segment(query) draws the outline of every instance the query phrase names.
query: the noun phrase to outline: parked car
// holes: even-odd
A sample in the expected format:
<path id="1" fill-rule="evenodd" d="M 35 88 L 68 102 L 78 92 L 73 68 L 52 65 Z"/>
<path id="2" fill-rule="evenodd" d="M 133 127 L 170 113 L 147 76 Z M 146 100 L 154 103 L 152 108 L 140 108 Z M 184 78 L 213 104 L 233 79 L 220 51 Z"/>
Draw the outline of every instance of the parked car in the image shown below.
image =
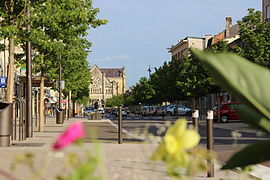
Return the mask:
<path id="1" fill-rule="evenodd" d="M 128 114 L 125 108 L 122 108 L 122 115 L 123 117 L 128 115 Z M 118 116 L 118 110 L 117 108 L 115 112 L 116 114 L 114 115 Z"/>
<path id="2" fill-rule="evenodd" d="M 157 113 L 157 106 L 144 106 L 142 111 L 142 115 L 147 116 L 155 116 Z"/>
<path id="3" fill-rule="evenodd" d="M 156 115 L 157 114 L 159 116 L 165 116 L 166 114 L 166 107 L 168 107 L 168 105 L 162 105 L 164 106 L 159 106 L 157 109 Z"/>
<path id="4" fill-rule="evenodd" d="M 95 112 L 94 106 L 88 106 L 84 108 L 84 112 L 83 115 L 86 116 L 87 116 L 92 113 Z"/>
<path id="5" fill-rule="evenodd" d="M 104 108 L 98 108 L 97 112 L 101 114 L 105 114 L 105 112 Z"/>
<path id="6" fill-rule="evenodd" d="M 174 110 L 176 107 L 176 105 L 173 104 L 169 105 L 168 104 L 167 109 L 165 105 L 165 107 L 166 115 L 169 116 L 173 116 L 174 114 Z"/>
<path id="7" fill-rule="evenodd" d="M 216 105 L 213 109 L 214 116 L 214 120 L 218 120 L 218 116 L 220 116 L 220 122 L 225 123 L 229 121 L 230 120 L 240 120 L 240 118 L 237 113 L 236 108 L 237 107 L 243 105 L 242 103 L 238 102 L 232 102 L 230 103 L 226 103 L 218 105 L 220 106 Z"/>
<path id="8" fill-rule="evenodd" d="M 192 110 L 191 108 L 188 108 L 182 105 L 180 105 L 174 108 L 174 115 L 190 115 Z"/>
<path id="9" fill-rule="evenodd" d="M 118 110 L 119 109 L 116 108 L 112 109 L 111 114 L 117 116 Z"/>

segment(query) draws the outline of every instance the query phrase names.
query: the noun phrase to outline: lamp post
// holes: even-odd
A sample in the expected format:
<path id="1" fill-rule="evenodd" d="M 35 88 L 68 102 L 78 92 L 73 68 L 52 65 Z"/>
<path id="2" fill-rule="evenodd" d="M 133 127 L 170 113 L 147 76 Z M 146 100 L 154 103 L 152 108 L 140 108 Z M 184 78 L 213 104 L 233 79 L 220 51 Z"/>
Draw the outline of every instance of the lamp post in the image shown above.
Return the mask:
<path id="1" fill-rule="evenodd" d="M 155 69 L 157 67 L 151 67 L 150 63 L 149 66 L 149 67 L 147 71 L 149 72 L 149 80 L 151 77 L 151 72 L 152 70 L 150 69 Z"/>
<path id="2" fill-rule="evenodd" d="M 31 43 L 32 42 L 28 41 L 26 43 L 26 137 L 31 137 L 33 136 L 33 132 L 32 111 L 32 106 L 31 108 L 32 102 L 32 66 L 31 47 Z M 28 0 L 27 11 L 27 16 L 29 19 L 30 15 L 29 7 L 30 5 L 30 1 Z M 26 27 L 28 32 L 30 32 L 30 26 L 28 21 Z"/>
<path id="3" fill-rule="evenodd" d="M 61 103 L 62 98 L 61 100 L 61 96 L 62 92 L 61 85 L 61 78 L 62 74 L 61 59 L 61 55 L 59 55 L 59 77 L 58 82 L 59 102 L 58 102 L 59 104 L 58 109 L 56 113 L 56 123 L 59 124 L 63 124 L 64 122 L 64 118 L 63 111 Z"/>
<path id="4" fill-rule="evenodd" d="M 111 82 L 112 86 L 112 92 L 111 90 L 112 94 L 112 98 L 113 96 L 114 91 L 113 87 L 114 89 L 113 83 L 114 85 L 114 81 Z"/>

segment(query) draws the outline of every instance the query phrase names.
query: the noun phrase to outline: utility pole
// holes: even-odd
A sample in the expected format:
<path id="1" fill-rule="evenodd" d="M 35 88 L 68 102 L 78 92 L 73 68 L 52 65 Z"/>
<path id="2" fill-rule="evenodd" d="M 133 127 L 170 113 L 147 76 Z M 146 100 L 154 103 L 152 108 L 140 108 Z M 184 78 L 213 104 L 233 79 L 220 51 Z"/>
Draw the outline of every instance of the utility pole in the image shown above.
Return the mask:
<path id="1" fill-rule="evenodd" d="M 31 137 L 33 136 L 33 132 L 32 111 L 32 106 L 31 108 L 32 102 L 32 66 L 31 47 L 31 43 L 32 42 L 28 41 L 26 43 L 26 137 Z M 28 32 L 30 32 L 30 27 L 29 23 L 30 15 L 30 1 L 28 0 L 27 11 L 28 23 L 27 21 L 26 27 Z"/>
<path id="2" fill-rule="evenodd" d="M 61 55 L 60 57 L 59 61 L 60 59 L 59 66 L 59 78 L 58 82 L 59 94 L 59 110 L 62 109 L 61 102 L 61 93 L 62 95 L 61 82 L 62 71 L 61 62 Z"/>

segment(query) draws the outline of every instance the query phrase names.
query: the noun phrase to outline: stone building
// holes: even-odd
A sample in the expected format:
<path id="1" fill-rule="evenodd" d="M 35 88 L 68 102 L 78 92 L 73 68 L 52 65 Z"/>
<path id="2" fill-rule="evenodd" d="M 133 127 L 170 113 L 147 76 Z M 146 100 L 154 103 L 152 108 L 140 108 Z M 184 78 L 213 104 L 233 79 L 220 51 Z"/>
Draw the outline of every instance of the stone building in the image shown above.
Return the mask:
<path id="1" fill-rule="evenodd" d="M 270 0 L 263 0 L 262 3 L 262 7 L 263 19 L 264 21 L 268 21 L 270 24 Z"/>
<path id="2" fill-rule="evenodd" d="M 168 48 L 171 55 L 172 59 L 180 59 L 187 55 L 188 55 L 190 47 L 191 48 L 195 48 L 201 50 L 203 50 L 213 45 L 219 41 L 221 40 L 225 41 L 229 44 L 230 44 L 239 39 L 239 26 L 238 24 L 232 25 L 232 18 L 230 17 L 226 17 L 225 26 L 226 28 L 221 32 L 213 36 L 209 35 L 205 35 L 205 37 L 204 38 L 196 37 L 189 37 L 189 36 L 183 39 L 178 41 L 177 45 L 172 45 L 171 48 Z"/>
<path id="3" fill-rule="evenodd" d="M 90 95 L 91 103 L 89 103 L 93 105 L 97 102 L 100 107 L 105 105 L 107 99 L 111 98 L 112 96 L 117 95 L 124 94 L 126 90 L 126 75 L 125 68 L 100 68 L 96 65 L 95 65 L 91 67 L 90 72 L 92 73 L 92 77 L 93 81 L 90 85 L 89 87 L 90 91 Z"/>
<path id="4" fill-rule="evenodd" d="M 200 50 L 206 49 L 205 48 L 205 38 L 193 37 L 189 37 L 189 36 L 185 38 L 181 40 L 182 39 L 179 39 L 177 44 L 176 45 L 172 45 L 170 49 L 169 47 L 168 49 L 171 54 L 172 58 L 176 59 L 180 59 L 187 55 L 188 55 L 189 49 L 192 48 L 196 48 Z"/>

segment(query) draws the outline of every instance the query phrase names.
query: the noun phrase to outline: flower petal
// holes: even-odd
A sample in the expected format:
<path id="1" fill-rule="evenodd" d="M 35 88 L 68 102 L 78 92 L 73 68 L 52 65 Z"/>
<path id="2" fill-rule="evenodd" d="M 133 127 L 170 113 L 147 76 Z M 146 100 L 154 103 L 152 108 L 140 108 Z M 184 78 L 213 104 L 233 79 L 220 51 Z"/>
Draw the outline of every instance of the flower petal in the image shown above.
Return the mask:
<path id="1" fill-rule="evenodd" d="M 181 143 L 184 149 L 185 148 L 191 148 L 197 145 L 198 145 L 198 144 L 200 140 L 200 136 L 197 131 L 193 130 L 186 130 L 184 134 L 181 139 Z"/>
<path id="2" fill-rule="evenodd" d="M 64 132 L 60 134 L 53 145 L 53 150 L 60 150 L 72 143 L 78 139 L 83 138 L 85 134 L 83 127 L 83 126 L 82 122 L 75 122 L 71 124 L 69 128 L 64 131 Z"/>
<path id="3" fill-rule="evenodd" d="M 168 133 L 169 134 L 176 136 L 177 138 L 181 137 L 184 133 L 187 126 L 187 121 L 184 119 L 181 119 L 177 120 L 171 128 L 170 127 L 166 134 Z"/>
<path id="4" fill-rule="evenodd" d="M 166 134 L 164 138 L 165 144 L 166 149 L 169 154 L 174 154 L 178 152 L 179 152 L 179 146 L 176 138 L 172 135 L 168 134 L 167 136 Z"/>

